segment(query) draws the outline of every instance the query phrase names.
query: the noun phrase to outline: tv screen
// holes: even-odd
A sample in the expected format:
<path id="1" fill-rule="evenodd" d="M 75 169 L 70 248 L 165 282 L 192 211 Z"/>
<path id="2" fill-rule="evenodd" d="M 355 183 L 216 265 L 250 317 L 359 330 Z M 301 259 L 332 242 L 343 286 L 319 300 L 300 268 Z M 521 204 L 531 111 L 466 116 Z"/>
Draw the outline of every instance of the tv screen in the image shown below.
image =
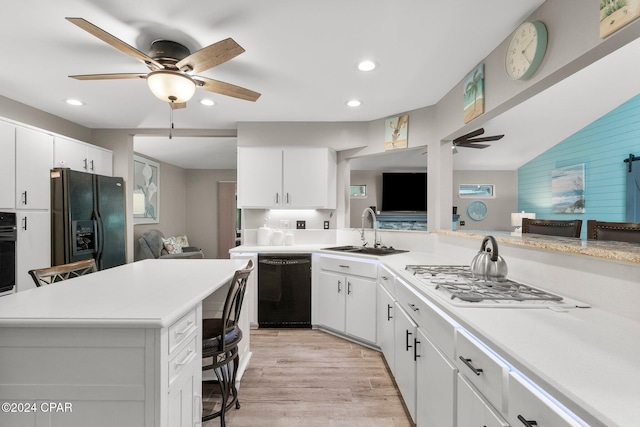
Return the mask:
<path id="1" fill-rule="evenodd" d="M 427 211 L 427 172 L 423 173 L 382 173 L 382 202 L 381 211 Z"/>

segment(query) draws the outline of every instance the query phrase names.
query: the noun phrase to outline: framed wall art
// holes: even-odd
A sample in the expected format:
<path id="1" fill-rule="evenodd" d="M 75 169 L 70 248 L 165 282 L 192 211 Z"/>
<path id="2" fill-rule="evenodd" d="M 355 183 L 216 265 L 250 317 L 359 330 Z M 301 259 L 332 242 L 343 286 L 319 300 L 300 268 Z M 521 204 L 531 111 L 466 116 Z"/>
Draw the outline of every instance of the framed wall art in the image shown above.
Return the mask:
<path id="1" fill-rule="evenodd" d="M 159 163 L 134 154 L 134 179 L 133 202 L 133 208 L 134 224 L 142 224 L 159 223 L 160 175 L 160 167 Z"/>
<path id="2" fill-rule="evenodd" d="M 600 20 L 599 25 L 600 38 L 605 38 L 636 19 L 640 16 L 640 0 L 600 0 L 599 5 L 600 10 L 599 15 Z"/>
<path id="3" fill-rule="evenodd" d="M 570 166 L 559 168 L 552 171 L 552 178 L 551 182 L 552 192 L 552 213 L 585 213 L 585 164 L 579 164 Z"/>
<path id="4" fill-rule="evenodd" d="M 472 72 L 467 75 L 463 81 L 463 93 L 464 123 L 467 123 L 484 113 L 484 64 L 479 64 Z"/>
<path id="5" fill-rule="evenodd" d="M 399 117 L 390 118 L 385 120 L 385 141 L 384 143 L 385 151 L 401 148 L 407 148 L 408 144 L 408 115 L 397 116 Z"/>

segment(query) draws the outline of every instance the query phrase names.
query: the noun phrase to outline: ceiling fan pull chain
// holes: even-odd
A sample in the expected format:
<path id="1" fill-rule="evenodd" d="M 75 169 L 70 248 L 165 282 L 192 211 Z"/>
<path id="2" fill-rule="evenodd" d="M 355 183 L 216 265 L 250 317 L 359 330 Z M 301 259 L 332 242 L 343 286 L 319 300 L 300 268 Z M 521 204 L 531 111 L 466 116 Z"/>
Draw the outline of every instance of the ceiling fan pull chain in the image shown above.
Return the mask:
<path id="1" fill-rule="evenodd" d="M 169 135 L 169 139 L 172 139 L 172 131 L 174 127 L 173 116 L 173 109 L 174 111 L 173 104 L 176 99 L 174 96 L 171 96 L 169 97 L 170 101 L 169 108 L 170 106 L 170 124 Z"/>

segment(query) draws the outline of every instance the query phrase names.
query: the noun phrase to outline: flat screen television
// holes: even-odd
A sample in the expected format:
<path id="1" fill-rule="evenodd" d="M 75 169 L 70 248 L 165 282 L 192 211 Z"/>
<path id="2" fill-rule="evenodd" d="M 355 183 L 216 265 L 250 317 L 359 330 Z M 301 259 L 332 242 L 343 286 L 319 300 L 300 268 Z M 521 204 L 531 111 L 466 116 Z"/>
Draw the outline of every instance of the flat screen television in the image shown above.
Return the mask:
<path id="1" fill-rule="evenodd" d="M 404 173 L 396 172 L 398 173 L 382 173 L 382 202 L 381 211 L 427 212 L 427 173 L 412 173 L 408 172 Z"/>

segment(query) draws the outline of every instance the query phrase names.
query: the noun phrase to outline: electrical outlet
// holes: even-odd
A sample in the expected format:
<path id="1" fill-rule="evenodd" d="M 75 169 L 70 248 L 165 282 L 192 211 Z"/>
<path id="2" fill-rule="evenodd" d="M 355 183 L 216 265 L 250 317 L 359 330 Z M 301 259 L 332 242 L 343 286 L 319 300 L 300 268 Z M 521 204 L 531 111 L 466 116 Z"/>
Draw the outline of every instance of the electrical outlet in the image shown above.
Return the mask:
<path id="1" fill-rule="evenodd" d="M 306 227 L 306 221 L 302 220 L 297 220 L 296 223 L 296 229 L 305 229 Z"/>
<path id="2" fill-rule="evenodd" d="M 459 225 L 462 227 L 463 226 L 465 226 L 465 221 L 459 221 Z"/>
<path id="3" fill-rule="evenodd" d="M 329 223 L 331 222 L 327 221 L 324 221 L 324 229 L 327 230 L 330 228 Z"/>

